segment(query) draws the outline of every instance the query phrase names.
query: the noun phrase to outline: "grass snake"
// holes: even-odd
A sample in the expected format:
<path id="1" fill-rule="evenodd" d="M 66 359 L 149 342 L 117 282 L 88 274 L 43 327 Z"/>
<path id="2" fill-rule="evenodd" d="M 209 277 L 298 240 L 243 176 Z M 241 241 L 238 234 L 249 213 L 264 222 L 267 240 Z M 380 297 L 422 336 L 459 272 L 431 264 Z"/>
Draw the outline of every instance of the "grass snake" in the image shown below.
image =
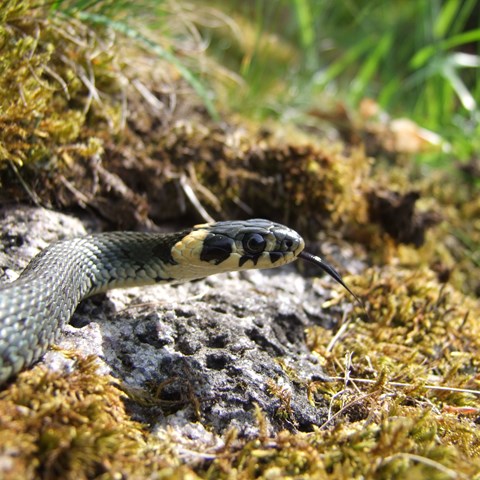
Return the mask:
<path id="1" fill-rule="evenodd" d="M 316 264 L 351 292 L 334 269 L 318 257 L 304 251 L 305 242 L 298 233 L 282 225 L 261 219 L 242 221 L 228 221 L 197 225 L 190 229 L 175 233 L 114 232 L 95 234 L 54 243 L 33 258 L 17 280 L 0 287 L 0 385 L 39 359 L 51 344 L 56 341 L 64 324 L 69 321 L 78 304 L 89 296 L 115 288 L 166 283 L 179 283 L 223 272 L 278 267 L 300 258 Z"/>

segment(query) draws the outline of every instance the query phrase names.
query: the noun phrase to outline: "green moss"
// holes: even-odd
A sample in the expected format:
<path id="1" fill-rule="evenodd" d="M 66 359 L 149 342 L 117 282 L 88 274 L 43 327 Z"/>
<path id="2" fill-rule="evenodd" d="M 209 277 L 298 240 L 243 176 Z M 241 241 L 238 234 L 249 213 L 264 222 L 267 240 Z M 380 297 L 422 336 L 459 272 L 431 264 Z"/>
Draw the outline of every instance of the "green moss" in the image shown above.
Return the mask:
<path id="1" fill-rule="evenodd" d="M 436 428 L 440 420 L 439 416 L 428 412 L 405 411 L 395 411 L 396 415 L 379 412 L 382 418 L 374 422 L 368 421 L 340 424 L 336 428 L 325 430 L 318 430 L 310 434 L 294 434 L 283 432 L 273 439 L 256 440 L 246 443 L 239 452 L 230 454 L 227 462 L 225 458 L 215 460 L 205 475 L 206 478 L 229 478 L 234 473 L 237 478 L 299 478 L 306 479 L 325 478 L 340 479 L 365 478 L 394 479 L 408 478 L 427 479 L 442 479 L 454 478 L 457 473 L 471 479 L 478 470 L 478 462 L 473 462 L 455 445 L 447 445 L 448 441 Z M 470 426 L 468 440 L 478 441 L 478 436 Z"/>
<path id="2" fill-rule="evenodd" d="M 95 87 L 88 84 L 87 71 L 100 78 L 110 67 L 112 59 L 108 55 L 108 61 L 103 61 L 100 54 L 93 63 L 90 59 L 89 29 L 72 21 L 56 19 L 47 20 L 41 4 L 28 1 L 7 1 L 0 5 L 0 87 L 2 94 L 0 101 L 0 168 L 8 160 L 20 165 L 58 158 L 59 149 L 68 145 L 72 156 L 82 157 L 82 145 L 90 140 L 82 133 L 86 120 L 88 94 L 95 95 Z"/>
<path id="3" fill-rule="evenodd" d="M 122 398 L 124 394 L 116 387 L 114 378 L 96 374 L 95 358 L 89 357 L 85 359 L 76 358 L 76 368 L 72 374 L 48 373 L 39 367 L 21 374 L 16 381 L 0 394 L 0 454 L 2 461 L 0 468 L 0 477 L 7 479 L 58 479 L 115 478 L 122 475 L 131 478 L 146 478 L 155 472 L 159 474 L 159 478 L 184 478 L 181 473 L 192 472 L 185 468 L 180 468 L 170 477 L 171 468 L 178 463 L 166 442 L 160 442 L 152 437 L 148 438 L 146 430 L 139 424 L 132 421 L 126 413 Z"/>
<path id="4" fill-rule="evenodd" d="M 310 346 L 323 360 L 327 373 L 338 379 L 337 386 L 326 393 L 331 396 L 331 408 L 336 414 L 335 422 L 339 422 L 335 430 L 343 435 L 349 429 L 348 422 L 354 420 L 363 425 L 365 417 L 377 433 L 376 443 L 368 448 L 369 462 L 374 465 L 375 478 L 403 478 L 415 475 L 419 478 L 449 478 L 450 473 L 445 470 L 460 471 L 468 477 L 480 468 L 479 444 L 480 432 L 469 415 L 476 415 L 480 410 L 480 397 L 474 372 L 478 371 L 478 353 L 480 349 L 480 306 L 477 302 L 464 296 L 449 286 L 440 285 L 432 272 L 424 271 L 413 272 L 396 268 L 385 268 L 380 271 L 375 270 L 362 276 L 348 279 L 358 292 L 364 291 L 370 318 L 366 318 L 359 308 L 356 312 L 358 316 L 334 343 L 330 343 L 335 332 L 316 327 L 310 329 L 307 336 Z M 347 389 L 344 382 L 346 367 L 349 371 Z M 368 465 L 357 456 L 356 461 L 364 463 L 357 474 Z M 352 358 L 346 365 L 345 358 Z"/>

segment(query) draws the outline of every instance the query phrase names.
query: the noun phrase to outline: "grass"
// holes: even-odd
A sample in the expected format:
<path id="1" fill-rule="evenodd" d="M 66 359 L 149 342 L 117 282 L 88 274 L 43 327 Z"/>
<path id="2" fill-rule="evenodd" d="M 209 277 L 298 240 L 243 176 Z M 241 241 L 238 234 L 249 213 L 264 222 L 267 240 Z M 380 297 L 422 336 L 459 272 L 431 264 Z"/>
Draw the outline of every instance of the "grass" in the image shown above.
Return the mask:
<path id="1" fill-rule="evenodd" d="M 350 0 L 301 0 L 270 2 L 260 0 L 245 2 L 206 0 L 178 6 L 168 1 L 117 2 L 102 0 L 56 0 L 51 10 L 80 17 L 84 21 L 108 27 L 141 43 L 156 55 L 171 62 L 202 99 L 213 118 L 218 118 L 217 107 L 221 105 L 255 118 L 304 119 L 305 112 L 313 106 L 338 103 L 339 99 L 355 112 L 363 98 L 371 97 L 391 116 L 410 118 L 422 126 L 440 133 L 452 146 L 447 157 L 467 161 L 480 152 L 480 111 L 476 100 L 480 95 L 480 26 L 476 13 L 478 0 L 455 1 L 425 0 L 392 3 L 385 0 L 354 2 Z M 207 53 L 217 58 L 217 65 L 202 66 L 206 59 L 185 59 L 176 42 L 185 43 L 189 36 L 208 46 Z M 216 104 L 206 84 L 219 77 L 224 88 L 223 95 L 217 87 Z M 435 155 L 432 160 L 445 163 L 445 151 L 442 159 Z M 167 38 L 174 40 L 168 45 L 163 45 Z M 183 28 L 170 28 L 172 24 Z"/>
<path id="2" fill-rule="evenodd" d="M 98 0 L 56 0 L 51 6 L 51 11 L 78 18 L 85 23 L 100 27 L 106 27 L 124 36 L 132 39 L 153 54 L 175 66 L 187 83 L 192 87 L 202 100 L 207 110 L 213 119 L 218 120 L 219 118 L 216 108 L 211 98 L 212 95 L 197 75 L 193 69 L 189 68 L 180 60 L 181 56 L 174 51 L 175 43 L 163 47 L 160 41 L 159 32 L 163 32 L 163 38 L 174 38 L 174 32 L 166 26 L 172 23 L 172 11 L 167 1 L 145 0 L 141 2 Z"/>

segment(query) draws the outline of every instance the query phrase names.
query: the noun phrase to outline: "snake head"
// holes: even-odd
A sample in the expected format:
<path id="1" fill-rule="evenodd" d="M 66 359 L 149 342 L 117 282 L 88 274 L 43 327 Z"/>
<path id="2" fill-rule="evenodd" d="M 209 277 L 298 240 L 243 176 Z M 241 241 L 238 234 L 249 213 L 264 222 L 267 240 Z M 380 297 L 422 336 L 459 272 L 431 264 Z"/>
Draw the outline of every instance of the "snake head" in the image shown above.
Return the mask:
<path id="1" fill-rule="evenodd" d="M 305 244 L 301 236 L 296 232 L 282 225 L 261 219 L 253 219 L 242 221 L 231 221 L 197 225 L 184 237 L 176 243 L 172 250 L 172 257 L 178 263 L 192 270 L 204 270 L 203 276 L 226 271 L 273 268 L 293 261 L 304 248 Z"/>

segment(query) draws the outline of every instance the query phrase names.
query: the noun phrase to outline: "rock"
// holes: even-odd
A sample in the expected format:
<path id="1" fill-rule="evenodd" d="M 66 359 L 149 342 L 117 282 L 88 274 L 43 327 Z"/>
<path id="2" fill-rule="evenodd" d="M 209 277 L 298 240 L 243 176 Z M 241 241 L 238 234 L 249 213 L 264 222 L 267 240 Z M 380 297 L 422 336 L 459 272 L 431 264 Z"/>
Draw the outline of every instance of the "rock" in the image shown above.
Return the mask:
<path id="1" fill-rule="evenodd" d="M 307 431 L 325 422 L 326 408 L 321 398 L 314 399 L 320 407 L 311 405 L 307 393 L 308 382 L 327 380 L 316 358 L 309 351 L 304 342 L 304 328 L 320 322 L 331 325 L 336 320 L 318 308 L 325 300 L 323 289 L 311 289 L 311 281 L 304 279 L 290 266 L 279 269 L 217 275 L 204 280 L 175 286 L 165 285 L 114 291 L 82 302 L 59 342 L 60 347 L 98 356 L 100 373 L 113 375 L 125 383 L 127 390 L 136 391 L 154 402 L 127 400 L 133 418 L 151 425 L 152 429 L 159 431 L 169 426 L 190 436 L 200 428 L 220 433 L 234 426 L 245 436 L 258 434 L 258 421 L 254 412 L 257 405 L 266 417 L 270 433 L 286 428 L 294 430 Z M 76 218 L 46 210 L 27 207 L 9 207 L 0 212 L 0 232 L 2 239 L 0 266 L 3 270 L 3 281 L 13 280 L 19 274 L 30 258 L 52 241 L 86 233 L 85 225 Z M 47 368 L 68 370 L 76 367 L 61 351 L 50 350 L 42 361 Z"/>
<path id="2" fill-rule="evenodd" d="M 63 239 L 86 234 L 85 226 L 78 219 L 46 209 L 21 206 L 14 207 L 4 207 L 0 209 L 0 235 L 1 241 L 0 262 L 0 279 L 13 279 L 17 277 L 32 258 L 52 242 Z"/>

